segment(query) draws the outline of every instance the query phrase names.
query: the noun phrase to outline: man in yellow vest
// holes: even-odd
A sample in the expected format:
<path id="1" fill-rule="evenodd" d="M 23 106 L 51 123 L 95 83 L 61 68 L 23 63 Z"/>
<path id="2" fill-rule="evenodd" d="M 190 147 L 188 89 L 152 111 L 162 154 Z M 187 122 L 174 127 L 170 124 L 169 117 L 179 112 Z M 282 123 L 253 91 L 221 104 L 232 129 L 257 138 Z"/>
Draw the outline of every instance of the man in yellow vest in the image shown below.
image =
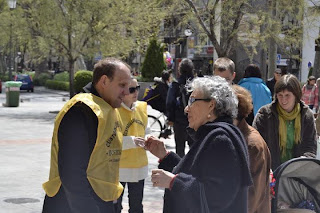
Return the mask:
<path id="1" fill-rule="evenodd" d="M 125 96 L 122 106 L 119 110 L 123 127 L 123 140 L 122 153 L 120 163 L 120 181 L 124 188 L 128 184 L 129 210 L 130 213 L 143 213 L 143 205 L 142 205 L 144 185 L 144 180 L 148 175 L 148 160 L 145 148 L 143 148 L 144 144 L 144 138 L 149 128 L 147 128 L 148 119 L 147 110 L 147 103 L 143 101 L 137 101 L 139 89 L 140 87 L 136 79 L 132 79 L 130 85 L 129 90 L 130 94 Z M 116 213 L 121 213 L 122 207 L 122 194 L 115 205 Z"/>
<path id="2" fill-rule="evenodd" d="M 122 124 L 118 112 L 115 108 L 120 107 L 124 97 L 129 93 L 129 84 L 131 79 L 130 68 L 126 63 L 114 58 L 107 58 L 100 61 L 94 66 L 93 77 L 93 81 L 83 88 L 85 93 L 78 94 L 67 102 L 56 117 L 52 140 L 51 153 L 51 161 L 49 179 L 43 186 L 46 193 L 43 208 L 43 213 L 94 213 L 103 212 L 105 213 L 114 212 L 113 204 L 113 200 L 117 200 L 121 195 L 123 188 L 119 181 L 119 166 L 122 149 Z"/>

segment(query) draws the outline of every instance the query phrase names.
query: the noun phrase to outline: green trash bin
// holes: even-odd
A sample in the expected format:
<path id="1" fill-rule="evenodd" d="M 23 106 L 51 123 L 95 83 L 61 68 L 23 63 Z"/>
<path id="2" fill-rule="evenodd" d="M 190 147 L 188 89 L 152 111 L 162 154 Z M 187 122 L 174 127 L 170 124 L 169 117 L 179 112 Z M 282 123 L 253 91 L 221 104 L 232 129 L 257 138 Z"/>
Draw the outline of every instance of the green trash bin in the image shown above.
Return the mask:
<path id="1" fill-rule="evenodd" d="M 22 84 L 22 82 L 18 81 L 8 81 L 6 82 L 5 82 L 6 100 L 5 106 L 10 107 L 18 107 L 19 105 L 20 88 Z"/>

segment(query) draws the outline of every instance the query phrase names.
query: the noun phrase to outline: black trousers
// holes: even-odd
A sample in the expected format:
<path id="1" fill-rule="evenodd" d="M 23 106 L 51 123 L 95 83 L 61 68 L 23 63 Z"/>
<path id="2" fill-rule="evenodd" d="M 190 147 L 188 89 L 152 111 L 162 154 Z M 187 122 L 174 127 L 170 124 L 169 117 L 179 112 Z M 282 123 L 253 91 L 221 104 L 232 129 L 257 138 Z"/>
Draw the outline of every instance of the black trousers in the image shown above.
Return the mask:
<path id="1" fill-rule="evenodd" d="M 180 124 L 178 123 L 174 123 L 173 127 L 174 129 L 174 133 L 176 148 L 176 153 L 182 158 L 185 154 L 185 146 L 186 142 L 188 143 L 189 147 L 191 147 L 193 143 L 193 141 L 189 136 L 186 130 L 187 126 L 187 125 Z"/>
<path id="2" fill-rule="evenodd" d="M 125 190 L 126 183 L 127 184 L 128 184 L 129 212 L 130 213 L 143 213 L 143 207 L 142 203 L 143 197 L 144 183 L 144 179 L 137 182 L 131 182 L 125 183 L 127 182 L 121 182 Z M 118 197 L 117 203 L 113 206 L 115 206 L 115 212 L 117 213 L 121 213 L 122 208 L 122 200 L 124 192 L 124 189 L 123 192 L 119 198 Z"/>

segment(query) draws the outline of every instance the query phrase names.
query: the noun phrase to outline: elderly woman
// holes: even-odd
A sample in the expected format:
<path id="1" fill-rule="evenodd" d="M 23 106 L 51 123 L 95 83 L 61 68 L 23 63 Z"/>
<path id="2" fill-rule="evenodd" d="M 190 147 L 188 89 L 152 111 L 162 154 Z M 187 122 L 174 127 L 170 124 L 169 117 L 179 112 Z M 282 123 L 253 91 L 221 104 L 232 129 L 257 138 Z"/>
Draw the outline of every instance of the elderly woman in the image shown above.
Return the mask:
<path id="1" fill-rule="evenodd" d="M 251 185 L 251 178 L 248 163 L 248 156 L 246 143 L 239 129 L 232 124 L 233 120 L 237 114 L 237 99 L 231 88 L 225 79 L 218 76 L 197 78 L 186 85 L 191 94 L 185 111 L 188 115 L 189 127 L 193 129 L 194 144 L 186 155 L 182 159 L 176 154 L 166 150 L 163 142 L 153 137 L 148 138 L 146 142 L 146 147 L 149 151 L 160 159 L 159 169 L 153 170 L 151 178 L 152 178 L 153 186 L 166 188 L 164 199 L 164 212 L 217 212 L 226 213 L 228 212 L 247 213 L 247 198 L 248 186 Z"/>
<path id="2" fill-rule="evenodd" d="M 262 107 L 258 112 L 253 123 L 253 127 L 257 129 L 266 142 L 269 148 L 271 154 L 272 164 L 271 168 L 274 170 L 282 163 L 294 158 L 302 156 L 315 157 L 316 149 L 316 132 L 314 119 L 314 115 L 307 105 L 300 101 L 302 95 L 300 83 L 294 75 L 289 74 L 281 77 L 275 84 L 275 99 L 272 103 Z"/>

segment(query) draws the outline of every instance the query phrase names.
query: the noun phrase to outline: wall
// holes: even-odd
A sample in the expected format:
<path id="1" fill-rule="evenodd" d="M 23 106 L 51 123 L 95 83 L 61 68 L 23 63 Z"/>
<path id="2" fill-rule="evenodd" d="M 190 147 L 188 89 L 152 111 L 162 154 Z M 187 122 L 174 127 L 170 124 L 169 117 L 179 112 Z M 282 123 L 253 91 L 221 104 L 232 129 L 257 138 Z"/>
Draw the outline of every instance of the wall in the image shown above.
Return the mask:
<path id="1" fill-rule="evenodd" d="M 301 77 L 300 81 L 302 82 L 306 82 L 308 75 L 308 70 L 309 72 L 308 66 L 308 62 L 311 61 L 313 65 L 314 64 L 315 54 L 315 40 L 318 36 L 319 35 L 320 23 L 320 16 L 316 17 L 310 17 L 306 16 L 304 19 L 303 35 L 302 54 L 301 73 Z M 310 6 L 314 5 L 308 0 L 306 0 L 306 3 Z M 320 0 L 313 0 L 313 2 L 320 4 Z M 306 8 L 306 10 L 305 14 L 308 14 L 308 8 Z"/>

